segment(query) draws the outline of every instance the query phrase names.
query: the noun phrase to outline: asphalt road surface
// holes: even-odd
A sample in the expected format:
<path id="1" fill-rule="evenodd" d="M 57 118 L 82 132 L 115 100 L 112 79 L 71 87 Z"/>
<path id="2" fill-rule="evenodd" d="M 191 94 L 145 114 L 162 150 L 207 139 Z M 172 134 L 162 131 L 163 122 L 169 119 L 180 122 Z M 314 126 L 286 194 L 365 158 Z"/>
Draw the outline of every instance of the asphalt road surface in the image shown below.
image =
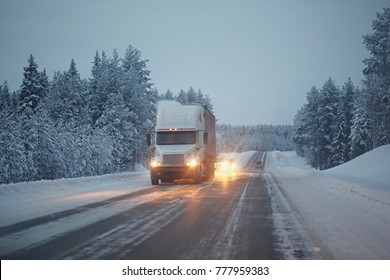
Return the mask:
<path id="1" fill-rule="evenodd" d="M 184 181 L 177 181 L 173 184 L 165 184 L 95 203 L 6 227 L 0 229 L 0 237 L 31 229 L 43 224 L 66 218 L 72 219 L 72 217 L 88 210 L 104 211 L 104 206 L 122 203 L 130 200 L 138 203 L 135 207 L 69 232 L 65 232 L 34 246 L 24 248 L 0 257 L 4 259 L 154 259 L 279 259 L 283 257 L 275 248 L 276 242 L 269 195 L 261 169 L 257 169 L 250 163 L 264 156 L 258 152 L 242 172 L 235 174 L 220 174 L 214 180 L 197 185 Z M 155 198 L 143 201 L 144 197 Z"/>

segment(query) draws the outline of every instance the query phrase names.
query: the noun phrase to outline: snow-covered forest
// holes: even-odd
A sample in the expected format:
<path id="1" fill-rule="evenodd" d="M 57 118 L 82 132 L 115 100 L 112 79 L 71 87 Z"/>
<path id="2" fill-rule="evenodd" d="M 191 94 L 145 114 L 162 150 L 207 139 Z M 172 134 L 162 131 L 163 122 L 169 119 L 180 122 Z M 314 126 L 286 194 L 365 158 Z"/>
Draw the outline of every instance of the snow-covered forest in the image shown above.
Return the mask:
<path id="1" fill-rule="evenodd" d="M 377 14 L 377 18 L 372 23 L 373 32 L 363 36 L 363 42 L 370 55 L 362 62 L 366 65 L 363 71 L 364 77 L 362 88 L 357 88 L 349 78 L 341 88 L 330 78 L 324 83 L 321 89 L 313 86 L 307 95 L 307 101 L 297 113 L 294 122 L 296 129 L 294 137 L 294 142 L 298 154 L 305 157 L 312 166 L 319 169 L 326 169 L 343 163 L 377 147 L 390 143 L 390 8 L 385 8 Z"/>
<path id="2" fill-rule="evenodd" d="M 146 61 L 142 60 L 140 51 L 129 45 L 122 59 L 115 50 L 110 58 L 104 52 L 95 54 L 90 79 L 81 79 L 74 60 L 71 61 L 69 69 L 63 72 L 56 72 L 50 82 L 45 70 L 40 73 L 37 63 L 32 55 L 28 58 L 28 65 L 24 69 L 22 85 L 18 91 L 10 92 L 6 82 L 0 87 L 0 183 L 72 177 L 102 174 L 131 169 L 135 163 L 145 161 L 147 157 L 146 134 L 154 129 L 155 103 L 158 97 L 156 90 L 152 88 L 149 76 L 150 71 L 146 67 Z"/>

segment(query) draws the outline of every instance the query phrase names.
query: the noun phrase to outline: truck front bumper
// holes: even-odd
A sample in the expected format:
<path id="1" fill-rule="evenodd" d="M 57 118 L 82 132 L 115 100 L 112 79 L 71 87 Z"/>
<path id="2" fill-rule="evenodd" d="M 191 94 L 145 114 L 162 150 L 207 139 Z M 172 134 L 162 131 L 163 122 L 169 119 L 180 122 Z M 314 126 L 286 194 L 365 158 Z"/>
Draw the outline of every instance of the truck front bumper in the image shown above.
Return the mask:
<path id="1" fill-rule="evenodd" d="M 159 166 L 157 167 L 151 167 L 150 170 L 150 174 L 151 178 L 160 179 L 194 179 L 197 175 L 199 170 L 198 166 L 194 167 L 184 166 L 169 167 Z"/>

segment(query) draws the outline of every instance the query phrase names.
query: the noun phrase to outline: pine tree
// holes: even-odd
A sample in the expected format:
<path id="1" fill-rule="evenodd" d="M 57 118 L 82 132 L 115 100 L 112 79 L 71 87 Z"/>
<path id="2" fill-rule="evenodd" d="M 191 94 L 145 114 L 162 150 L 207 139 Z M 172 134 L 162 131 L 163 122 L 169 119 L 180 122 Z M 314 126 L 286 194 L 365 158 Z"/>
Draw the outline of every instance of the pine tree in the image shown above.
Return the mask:
<path id="1" fill-rule="evenodd" d="M 34 59 L 33 55 L 30 55 L 28 62 L 28 66 L 24 68 L 24 78 L 21 86 L 19 100 L 19 106 L 21 111 L 23 111 L 28 107 L 34 112 L 35 108 L 37 107 L 39 103 L 44 97 L 47 92 L 47 85 L 46 81 L 45 74 L 38 72 L 38 66 Z"/>
<path id="2" fill-rule="evenodd" d="M 320 141 L 319 126 L 320 128 L 319 119 L 319 107 L 320 93 L 318 89 L 313 86 L 307 95 L 307 103 L 299 110 L 297 114 L 294 122 L 296 129 L 294 137 L 294 141 L 300 154 L 307 158 L 309 163 L 316 168 L 320 168 Z"/>
<path id="3" fill-rule="evenodd" d="M 352 159 L 372 149 L 371 128 L 371 119 L 368 113 L 367 107 L 366 96 L 360 93 L 355 100 L 354 107 L 354 112 L 352 120 L 351 134 L 350 137 L 351 145 L 350 158 Z"/>
<path id="4" fill-rule="evenodd" d="M 134 138 L 134 143 L 132 143 L 133 154 L 130 162 L 133 166 L 136 162 L 145 161 L 142 151 L 146 151 L 146 135 L 152 131 L 155 121 L 155 115 L 156 109 L 155 104 L 157 100 L 157 92 L 151 89 L 152 84 L 150 82 L 150 71 L 147 69 L 146 64 L 147 60 L 142 60 L 140 51 L 139 51 L 130 45 L 126 51 L 122 63 L 124 71 L 123 95 L 123 99 L 128 109 L 132 114 L 130 121 L 136 130 L 136 134 Z"/>
<path id="5" fill-rule="evenodd" d="M 373 33 L 363 36 L 363 41 L 367 49 L 370 53 L 370 56 L 363 61 L 367 67 L 363 71 L 365 76 L 364 85 L 366 94 L 370 94 L 369 103 L 369 115 L 371 119 L 373 147 L 390 143 L 390 27 L 390 6 L 383 9 L 382 13 L 377 13 L 377 17 L 372 23 Z"/>
<path id="6" fill-rule="evenodd" d="M 319 141 L 318 145 L 319 151 L 319 169 L 326 169 L 332 166 L 331 164 L 332 152 L 332 142 L 337 132 L 337 127 L 335 127 L 335 120 L 337 113 L 337 106 L 339 99 L 339 90 L 336 86 L 333 80 L 330 77 L 324 84 L 320 92 L 319 100 L 318 104 L 319 104 L 318 112 L 319 118 L 318 117 L 319 125 L 318 129 Z"/>
<path id="7" fill-rule="evenodd" d="M 50 98 L 47 103 L 49 114 L 54 121 L 56 125 L 75 129 L 85 121 L 86 112 L 85 105 L 86 101 L 84 97 L 85 96 L 83 84 L 79 74 L 76 68 L 76 64 L 72 58 L 68 71 L 62 73 L 56 72 L 54 75 L 53 80 L 51 85 Z"/>
<path id="8" fill-rule="evenodd" d="M 182 89 L 181 89 L 177 96 L 177 101 L 182 104 L 188 104 L 188 97 L 186 92 Z"/>
<path id="9" fill-rule="evenodd" d="M 91 120 L 91 124 L 94 125 L 103 113 L 105 104 L 108 98 L 108 94 L 105 90 L 103 85 L 104 83 L 103 79 L 104 73 L 103 59 L 106 65 L 106 58 L 104 52 L 101 59 L 97 50 L 94 59 L 91 73 L 92 77 L 90 78 L 89 85 L 89 94 L 88 101 L 89 107 L 88 109 Z"/>
<path id="10" fill-rule="evenodd" d="M 175 97 L 173 92 L 168 88 L 165 94 L 164 94 L 160 96 L 160 100 L 175 100 Z"/>
<path id="11" fill-rule="evenodd" d="M 352 144 L 351 143 L 351 129 L 353 124 L 354 106 L 357 96 L 359 90 L 355 87 L 350 78 L 349 78 L 342 88 L 341 96 L 340 100 L 341 104 L 340 110 L 343 110 L 344 114 L 341 118 L 345 123 L 344 129 L 345 129 L 344 133 L 348 139 L 345 139 L 345 143 L 346 147 L 344 157 L 345 161 L 350 161 L 351 148 Z"/>
<path id="12" fill-rule="evenodd" d="M 6 80 L 1 86 L 0 84 L 0 111 L 7 110 L 11 105 L 11 101 L 9 89 L 9 88 Z"/>
<path id="13" fill-rule="evenodd" d="M 340 102 L 337 113 L 335 121 L 335 133 L 333 137 L 331 152 L 330 166 L 333 167 L 345 163 L 348 159 L 348 153 L 349 155 L 347 144 L 348 144 L 349 136 L 347 133 L 346 115 L 341 102 Z"/>

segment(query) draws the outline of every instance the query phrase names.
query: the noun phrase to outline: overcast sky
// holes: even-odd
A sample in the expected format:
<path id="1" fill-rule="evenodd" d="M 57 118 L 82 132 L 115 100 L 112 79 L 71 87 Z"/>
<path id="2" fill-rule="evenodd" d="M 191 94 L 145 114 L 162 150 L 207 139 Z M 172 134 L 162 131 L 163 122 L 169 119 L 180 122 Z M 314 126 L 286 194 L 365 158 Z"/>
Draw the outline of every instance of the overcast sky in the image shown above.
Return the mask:
<path id="1" fill-rule="evenodd" d="M 340 87 L 350 76 L 356 86 L 361 86 L 363 59 L 369 56 L 362 42 L 362 35 L 372 32 L 371 23 L 382 8 L 389 5 L 387 0 L 261 0 L 255 1 L 243 0 L 229 1 L 193 0 L 113 0 L 107 1 L 85 0 L 0 0 L 0 83 L 7 80 L 11 90 L 19 89 L 28 57 L 32 53 L 42 71 L 44 67 L 51 79 L 54 72 L 67 70 L 73 57 L 82 78 L 89 78 L 95 50 L 104 51 L 110 56 L 115 48 L 122 57 L 129 44 L 142 51 L 142 58 L 150 61 L 146 64 L 151 73 L 151 80 L 160 93 L 165 93 L 168 88 L 176 94 L 181 89 L 187 90 L 191 86 L 211 96 L 214 106 L 214 111 L 221 124 L 292 124 L 294 115 L 305 101 L 306 94 L 313 85 L 320 87 L 331 76 Z"/>

